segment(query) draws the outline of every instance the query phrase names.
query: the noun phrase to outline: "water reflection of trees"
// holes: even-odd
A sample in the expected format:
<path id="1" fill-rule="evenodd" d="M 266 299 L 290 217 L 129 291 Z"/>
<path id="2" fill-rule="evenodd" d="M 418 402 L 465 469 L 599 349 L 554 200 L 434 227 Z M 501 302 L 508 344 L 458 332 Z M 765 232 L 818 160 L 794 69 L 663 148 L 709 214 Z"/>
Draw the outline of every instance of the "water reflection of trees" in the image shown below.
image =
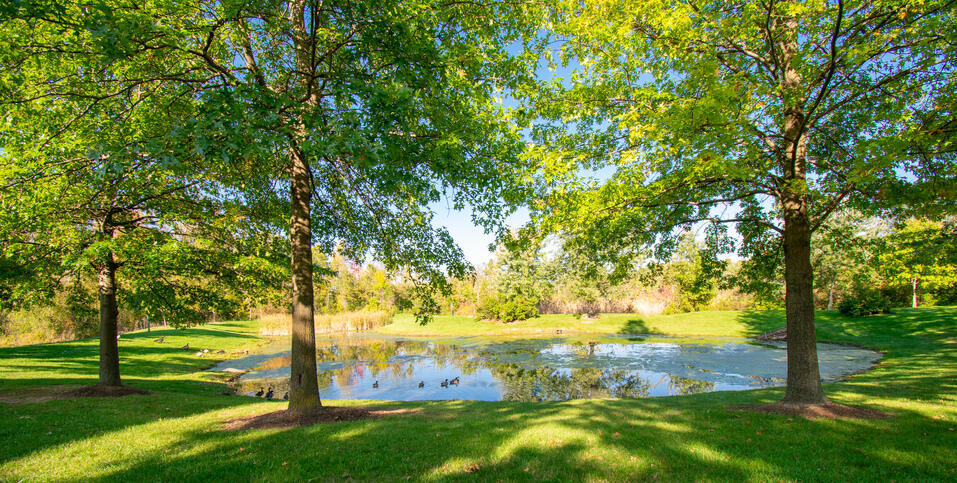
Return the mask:
<path id="1" fill-rule="evenodd" d="M 502 385 L 502 400 L 526 401 L 561 400 L 588 398 L 645 398 L 657 387 L 666 383 L 669 395 L 690 394 L 713 391 L 715 383 L 672 375 L 665 375 L 653 381 L 645 380 L 635 371 L 615 368 L 586 368 L 558 369 L 551 367 L 534 367 L 530 364 L 516 363 L 516 359 L 533 361 L 548 344 L 542 341 L 474 347 L 468 347 L 411 340 L 384 340 L 353 338 L 317 340 L 317 361 L 320 365 L 319 382 L 320 393 L 335 384 L 339 387 L 347 387 L 364 378 L 401 380 L 414 378 L 416 370 L 425 361 L 439 369 L 451 369 L 463 376 L 473 375 L 485 367 Z M 289 389 L 286 377 L 238 382 L 237 392 L 248 393 L 257 391 L 260 386 L 272 386 L 278 398 Z M 593 342 L 575 342 L 569 345 L 577 357 L 595 356 L 602 349 Z M 289 354 L 268 359 L 255 368 L 259 371 L 274 370 L 289 366 Z"/>
<path id="2" fill-rule="evenodd" d="M 581 368 L 564 371 L 548 367 L 529 368 L 516 364 L 490 364 L 489 369 L 503 385 L 502 400 L 526 401 L 561 400 L 589 398 L 638 398 L 647 396 L 650 385 L 638 375 L 626 370 L 614 369 Z"/>
<path id="3" fill-rule="evenodd" d="M 681 377 L 682 376 L 669 375 L 669 394 L 674 395 L 684 395 L 701 393 L 713 391 L 715 386 L 714 382 Z"/>

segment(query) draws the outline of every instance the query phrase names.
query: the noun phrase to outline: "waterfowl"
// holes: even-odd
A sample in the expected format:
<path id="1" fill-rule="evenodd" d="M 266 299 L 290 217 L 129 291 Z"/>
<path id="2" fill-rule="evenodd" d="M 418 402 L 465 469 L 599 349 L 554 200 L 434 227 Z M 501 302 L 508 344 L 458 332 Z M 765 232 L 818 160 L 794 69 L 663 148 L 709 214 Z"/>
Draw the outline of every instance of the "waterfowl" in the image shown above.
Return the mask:
<path id="1" fill-rule="evenodd" d="M 289 396 L 288 391 L 286 392 L 285 393 L 283 397 L 284 400 L 288 400 L 289 398 Z"/>
<path id="2" fill-rule="evenodd" d="M 445 379 L 444 381 L 440 383 L 440 386 L 443 387 L 448 387 L 449 383 L 448 379 Z"/>
<path id="3" fill-rule="evenodd" d="M 187 351 L 189 350 L 189 345 L 188 343 L 184 345 L 181 349 Z"/>
<path id="4" fill-rule="evenodd" d="M 160 337 L 156 339 L 154 339 L 154 342 L 160 343 L 164 342 L 165 338 L 166 337 Z"/>
<path id="5" fill-rule="evenodd" d="M 255 395 L 255 397 L 259 397 L 263 396 L 264 392 L 264 390 L 261 386 L 259 390 Z"/>
<path id="6" fill-rule="evenodd" d="M 455 378 L 450 381 L 449 380 L 449 384 L 458 385 L 460 381 L 459 378 L 459 376 L 456 376 Z"/>
<path id="7" fill-rule="evenodd" d="M 268 392 L 266 392 L 265 397 L 267 399 L 272 399 L 274 396 L 274 392 L 272 387 L 269 387 Z"/>
<path id="8" fill-rule="evenodd" d="M 222 349 L 218 351 L 217 350 L 217 354 L 224 354 L 227 352 L 223 349 Z"/>
<path id="9" fill-rule="evenodd" d="M 379 383 L 377 379 L 372 386 L 373 388 L 377 388 L 379 387 Z"/>
<path id="10" fill-rule="evenodd" d="M 419 388 L 423 388 L 424 386 L 424 381 L 420 381 L 418 385 Z"/>

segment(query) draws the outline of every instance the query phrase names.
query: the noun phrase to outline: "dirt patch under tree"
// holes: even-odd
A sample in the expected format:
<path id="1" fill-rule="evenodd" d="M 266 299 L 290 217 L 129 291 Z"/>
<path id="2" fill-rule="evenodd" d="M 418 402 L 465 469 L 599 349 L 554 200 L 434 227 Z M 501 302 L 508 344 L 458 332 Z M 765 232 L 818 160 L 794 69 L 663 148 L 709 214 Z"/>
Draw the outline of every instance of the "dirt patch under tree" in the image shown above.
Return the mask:
<path id="1" fill-rule="evenodd" d="M 223 428 L 229 431 L 234 431 L 254 429 L 283 429 L 301 426 L 308 426 L 320 423 L 332 423 L 370 419 L 376 419 L 389 416 L 414 413 L 419 411 L 411 409 L 346 407 L 324 406 L 318 413 L 304 416 L 288 412 L 284 410 L 233 419 L 224 423 Z"/>
<path id="2" fill-rule="evenodd" d="M 30 388 L 0 393 L 0 402 L 11 404 L 41 403 L 54 400 L 69 399 L 89 397 L 120 397 L 133 394 L 149 394 L 149 391 L 128 386 L 107 386 L 95 385 L 91 386 L 69 385 L 55 385 Z"/>
<path id="3" fill-rule="evenodd" d="M 885 419 L 894 417 L 894 415 L 873 409 L 852 407 L 835 403 L 829 401 L 822 404 L 800 404 L 778 403 L 758 405 L 733 406 L 728 409 L 797 416 L 809 419 Z"/>

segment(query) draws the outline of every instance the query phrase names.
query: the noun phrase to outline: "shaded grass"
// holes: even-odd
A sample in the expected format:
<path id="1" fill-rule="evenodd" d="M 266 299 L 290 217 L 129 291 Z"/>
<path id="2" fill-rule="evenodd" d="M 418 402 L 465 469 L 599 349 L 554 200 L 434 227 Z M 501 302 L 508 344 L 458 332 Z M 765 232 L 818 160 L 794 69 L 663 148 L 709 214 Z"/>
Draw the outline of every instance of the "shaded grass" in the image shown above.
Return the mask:
<path id="1" fill-rule="evenodd" d="M 485 480 L 766 480 L 803 481 L 955 480 L 957 474 L 957 308 L 902 310 L 892 315 L 850 320 L 829 312 L 818 315 L 821 338 L 884 350 L 885 357 L 876 369 L 825 388 L 835 402 L 882 409 L 898 416 L 887 420 L 810 420 L 728 410 L 727 405 L 771 403 L 782 396 L 781 388 L 635 400 L 588 400 L 536 403 L 451 401 L 447 402 L 325 401 L 336 405 L 419 409 L 416 413 L 379 419 L 281 430 L 223 431 L 220 426 L 228 419 L 282 409 L 284 403 L 209 394 L 218 388 L 193 371 L 210 362 L 171 352 L 139 352 L 124 349 L 152 349 L 151 345 L 134 341 L 120 347 L 126 373 L 139 386 L 157 388 L 154 394 L 113 399 L 89 399 L 3 406 L 0 415 L 0 479 L 56 481 L 91 480 L 398 480 L 480 479 Z M 31 383 L 30 363 L 46 366 L 37 384 L 66 380 L 95 380 L 95 367 L 71 361 L 79 348 L 69 343 L 40 346 L 11 358 L 11 349 L 0 350 L 3 391 L 9 389 L 8 375 L 21 387 Z M 255 344 L 257 339 L 241 337 L 255 330 L 251 323 L 231 326 L 212 325 L 181 332 L 179 336 L 207 341 L 208 346 Z M 739 335 L 780 327 L 780 313 L 723 313 L 727 326 L 714 335 Z M 647 327 L 656 330 L 668 324 L 651 320 Z"/>

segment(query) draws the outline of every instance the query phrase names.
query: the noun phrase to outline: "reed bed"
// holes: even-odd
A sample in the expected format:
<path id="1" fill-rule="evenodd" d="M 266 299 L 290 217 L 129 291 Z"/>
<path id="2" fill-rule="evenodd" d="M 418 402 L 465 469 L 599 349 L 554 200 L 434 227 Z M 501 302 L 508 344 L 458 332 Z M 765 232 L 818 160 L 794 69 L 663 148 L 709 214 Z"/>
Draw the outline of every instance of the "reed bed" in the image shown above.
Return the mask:
<path id="1" fill-rule="evenodd" d="M 390 324 L 392 320 L 392 314 L 385 311 L 357 311 L 332 314 L 318 314 L 314 317 L 316 333 L 325 333 L 348 332 L 371 330 Z M 291 324 L 291 314 L 270 314 L 261 318 L 260 334 L 266 336 L 278 336 L 289 335 Z"/>

